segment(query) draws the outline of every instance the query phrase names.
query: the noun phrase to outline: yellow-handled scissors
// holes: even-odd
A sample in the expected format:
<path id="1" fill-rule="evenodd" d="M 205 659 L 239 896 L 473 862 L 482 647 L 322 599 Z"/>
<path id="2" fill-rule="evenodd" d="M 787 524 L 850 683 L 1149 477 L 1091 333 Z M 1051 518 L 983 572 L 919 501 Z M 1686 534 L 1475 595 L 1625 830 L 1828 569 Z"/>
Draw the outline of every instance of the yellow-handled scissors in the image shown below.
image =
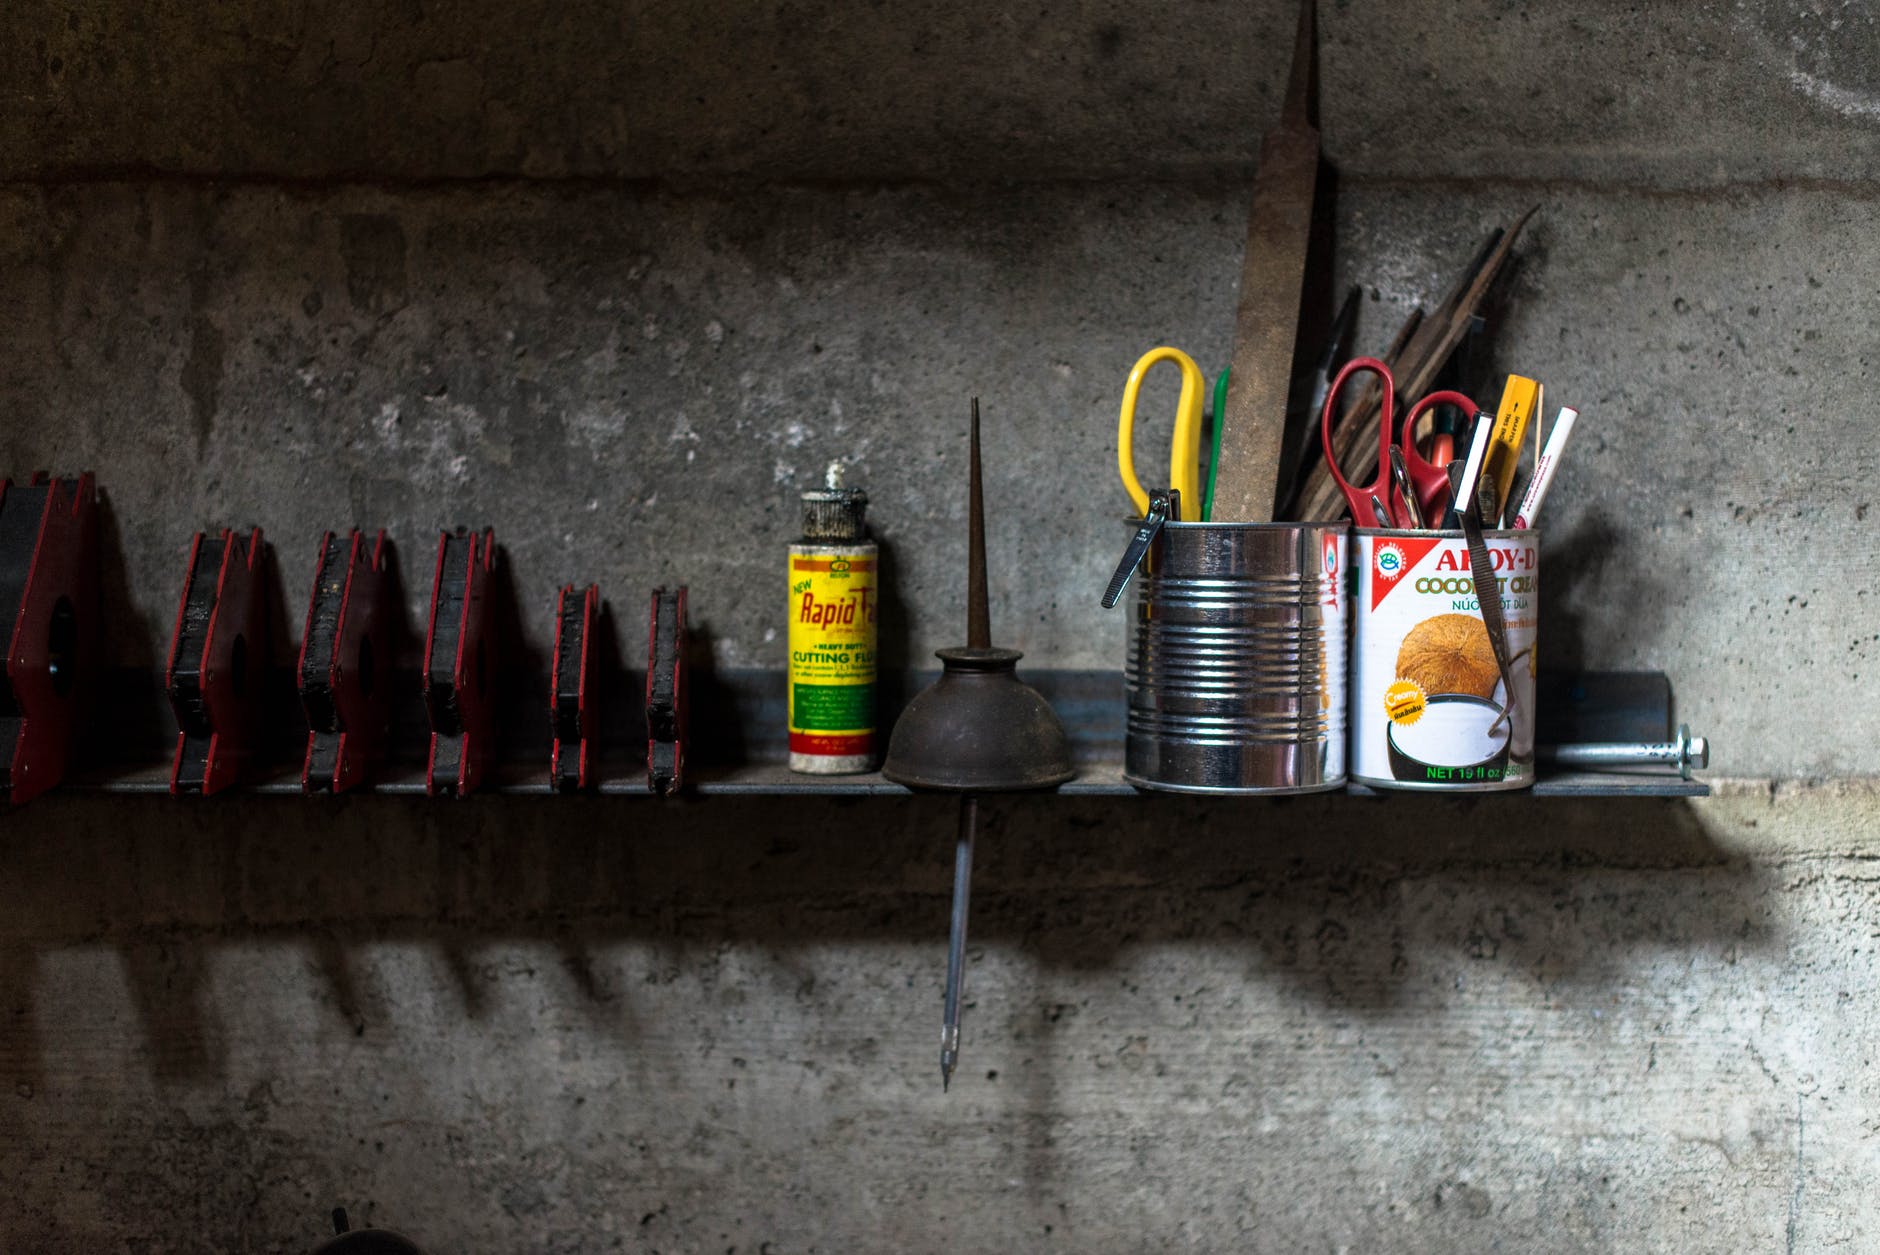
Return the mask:
<path id="1" fill-rule="evenodd" d="M 1130 372 L 1123 396 L 1118 426 L 1118 467 L 1122 482 L 1138 512 L 1146 516 L 1150 501 L 1134 470 L 1132 447 L 1138 394 L 1144 377 L 1153 366 L 1165 361 L 1174 362 L 1182 371 L 1182 383 L 1170 447 L 1169 486 L 1180 494 L 1181 509 L 1191 522 L 1201 518 L 1201 498 L 1198 488 L 1201 432 L 1205 383 L 1201 370 L 1190 357 L 1178 349 L 1162 345 L 1143 355 Z"/>

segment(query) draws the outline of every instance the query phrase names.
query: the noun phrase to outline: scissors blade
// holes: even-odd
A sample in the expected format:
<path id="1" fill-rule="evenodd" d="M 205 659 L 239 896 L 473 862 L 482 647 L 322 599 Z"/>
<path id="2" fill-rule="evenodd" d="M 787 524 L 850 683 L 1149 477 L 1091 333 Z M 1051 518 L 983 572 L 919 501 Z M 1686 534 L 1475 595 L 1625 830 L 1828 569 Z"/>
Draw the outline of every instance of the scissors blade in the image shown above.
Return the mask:
<path id="1" fill-rule="evenodd" d="M 1426 523 L 1411 480 L 1405 456 L 1401 448 L 1394 445 L 1389 450 L 1393 482 L 1401 498 L 1407 526 L 1420 530 L 1426 527 Z"/>
<path id="2" fill-rule="evenodd" d="M 1376 493 L 1372 493 L 1369 498 L 1369 505 L 1373 514 L 1373 526 L 1383 528 L 1394 528 L 1395 524 L 1385 504 Z"/>

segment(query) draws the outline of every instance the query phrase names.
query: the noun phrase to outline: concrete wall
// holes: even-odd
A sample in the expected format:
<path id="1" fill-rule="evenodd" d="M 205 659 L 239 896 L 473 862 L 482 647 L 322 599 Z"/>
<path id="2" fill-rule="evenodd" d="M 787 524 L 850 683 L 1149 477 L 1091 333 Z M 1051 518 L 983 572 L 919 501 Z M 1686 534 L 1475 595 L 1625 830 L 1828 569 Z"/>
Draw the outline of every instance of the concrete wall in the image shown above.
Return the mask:
<path id="1" fill-rule="evenodd" d="M 236 800 L 215 808 L 54 796 L 0 841 L 0 1112 L 9 1250 L 304 1251 L 330 1204 L 408 1230 L 434 1251 L 1386 1250 L 1423 1252 L 1859 1249 L 1879 1219 L 1872 1181 L 1874 947 L 1875 790 L 1815 786 L 1738 790 L 1708 802 L 1191 804 L 1033 799 L 995 808 L 981 844 L 963 1070 L 943 1096 L 934 1059 L 953 807 L 945 801 L 617 803 Z"/>
<path id="2" fill-rule="evenodd" d="M 113 629 L 117 660 L 150 662 L 166 648 L 190 533 L 205 525 L 262 525 L 278 547 L 297 624 L 321 530 L 384 525 L 403 544 L 413 623 L 421 623 L 435 528 L 492 524 L 511 554 L 527 628 L 546 650 L 555 587 L 594 577 L 618 596 L 678 577 L 726 666 L 781 664 L 780 553 L 799 525 L 795 495 L 841 458 L 870 490 L 910 632 L 893 652 L 916 659 L 961 637 L 964 425 L 970 395 L 986 406 L 998 634 L 1042 666 L 1114 666 L 1122 628 L 1096 604 L 1126 538 L 1114 462 L 1116 396 L 1138 353 L 1165 340 L 1218 364 L 1229 352 L 1245 190 L 1235 186 L 793 189 L 688 195 L 531 187 L 406 191 L 111 183 L 20 188 L 1 197 L 0 330 L 16 349 L 0 367 L 13 420 L 0 433 L 0 465 L 96 468 L 117 513 L 130 618 Z M 1368 180 L 1340 192 L 1340 272 L 1368 286 L 1362 342 L 1378 348 L 1414 302 L 1433 303 L 1490 226 L 1544 203 L 1494 344 L 1496 361 L 1539 377 L 1586 417 L 1549 509 L 1542 647 L 1550 663 L 1664 669 L 1723 770 L 1759 774 L 1874 772 L 1880 761 L 1864 723 L 1829 719 L 1804 695 L 1876 691 L 1874 450 L 1855 415 L 1867 405 L 1868 307 L 1880 270 L 1872 193 L 1824 188 L 1656 194 L 1576 186 L 1507 188 Z M 1166 457 L 1145 435 L 1140 465 Z"/>
<path id="3" fill-rule="evenodd" d="M 129 170 L 296 178 L 746 178 L 796 180 L 1150 178 L 1247 171 L 1284 86 L 1297 9 L 1281 0 L 1149 8 L 1108 0 L 1016 8 L 887 0 L 857 8 L 732 2 L 624 6 L 581 0 L 356 6 L 337 0 L 248 0 L 217 6 L 161 0 L 127 9 L 98 0 L 56 6 L 24 0 L 0 16 L 0 170 L 30 178 Z M 1567 6 L 1468 0 L 1454 4 L 1342 0 L 1320 6 L 1326 150 L 1348 172 L 1423 178 L 1532 177 L 1664 186 L 1861 177 L 1880 155 L 1880 29 L 1870 5 L 1850 0 L 1808 7 L 1753 2 L 1702 7 L 1592 0 Z"/>
<path id="4" fill-rule="evenodd" d="M 1709 804 L 1018 804 L 987 843 L 966 1083 L 942 1100 L 932 1082 L 949 812 L 941 803 L 300 803 L 254 800 L 206 809 L 73 796 L 0 818 L 0 1171 L 22 1201 L 0 1219 L 7 1248 L 299 1249 L 336 1201 L 413 1230 L 437 1249 L 1145 1249 L 1814 1249 L 1858 1240 L 1873 1222 L 1862 1176 L 1870 1036 L 1875 665 L 1871 299 L 1880 278 L 1880 39 L 1870 7 L 1352 4 L 1321 13 L 1324 144 L 1337 169 L 1335 281 L 1365 285 L 1360 344 L 1379 346 L 1412 304 L 1435 300 L 1486 230 L 1538 202 L 1487 367 L 1539 375 L 1585 424 L 1550 509 L 1542 651 L 1549 666 L 1662 667 L 1734 790 Z M 190 532 L 259 522 L 276 542 L 296 617 L 321 528 L 386 525 L 405 546 L 407 587 L 436 526 L 492 523 L 513 557 L 526 629 L 543 648 L 552 587 L 590 577 L 624 597 L 677 577 L 727 666 L 777 662 L 775 578 L 797 491 L 842 457 L 871 492 L 909 624 L 900 659 L 957 639 L 964 408 L 987 408 L 997 633 L 1042 666 L 1111 666 L 1121 631 L 1094 604 L 1120 546 L 1112 446 L 1117 392 L 1137 353 L 1173 341 L 1214 369 L 1227 355 L 1251 162 L 1282 85 L 1293 20 L 1281 5 L 950 7 L 667 6 L 41 5 L 0 11 L 0 472 L 95 467 L 111 501 L 112 660 L 152 666 L 163 652 Z"/>

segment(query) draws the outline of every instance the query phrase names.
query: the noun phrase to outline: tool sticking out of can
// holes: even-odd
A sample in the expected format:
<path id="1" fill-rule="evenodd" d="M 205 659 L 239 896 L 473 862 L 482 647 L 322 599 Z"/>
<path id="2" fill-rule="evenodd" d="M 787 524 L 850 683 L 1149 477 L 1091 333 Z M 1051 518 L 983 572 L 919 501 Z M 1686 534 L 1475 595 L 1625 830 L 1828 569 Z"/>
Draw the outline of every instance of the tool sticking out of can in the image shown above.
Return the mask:
<path id="1" fill-rule="evenodd" d="M 941 1041 L 942 1088 L 947 1088 L 958 1061 L 968 912 L 979 794 L 1052 788 L 1074 776 L 1065 730 L 1045 698 L 1017 678 L 1015 668 L 1021 652 L 991 646 L 979 440 L 978 399 L 973 400 L 969 466 L 969 545 L 967 595 L 967 646 L 936 651 L 944 666 L 942 677 L 910 702 L 893 729 L 882 775 L 911 789 L 955 792 L 961 795 Z"/>
<path id="2" fill-rule="evenodd" d="M 1360 357 L 1345 363 L 1328 391 L 1321 412 L 1321 443 L 1328 471 L 1343 494 L 1354 521 L 1361 527 L 1393 527 L 1436 510 L 1449 486 L 1445 468 L 1431 464 L 1420 455 L 1413 438 L 1419 419 L 1427 412 L 1442 405 L 1458 405 L 1473 413 L 1475 404 L 1461 393 L 1446 391 L 1430 393 L 1408 409 L 1402 428 L 1402 448 L 1396 447 L 1396 380 L 1389 366 L 1376 358 Z M 1336 459 L 1333 426 L 1343 392 L 1359 375 L 1372 374 L 1380 391 L 1377 460 L 1371 481 L 1354 485 L 1345 476 Z"/>
<path id="3" fill-rule="evenodd" d="M 1571 407 L 1562 407 L 1542 447 L 1538 415 L 1543 393 L 1538 382 L 1510 375 L 1498 414 L 1492 419 L 1461 393 L 1447 390 L 1427 394 L 1410 407 L 1400 430 L 1394 424 L 1397 381 L 1389 365 L 1377 359 L 1356 358 L 1344 365 L 1325 398 L 1320 417 L 1325 469 L 1343 494 L 1357 526 L 1425 530 L 1434 525 L 1451 532 L 1463 527 L 1464 506 L 1476 506 L 1478 485 L 1487 478 L 1497 485 L 1497 497 L 1481 520 L 1483 527 L 1529 528 L 1547 492 L 1578 415 Z M 1335 455 L 1333 424 L 1346 386 L 1362 373 L 1372 374 L 1378 395 L 1378 464 L 1370 482 L 1355 485 L 1347 479 Z M 1430 441 L 1429 458 L 1419 446 L 1417 426 L 1422 415 L 1453 407 L 1474 415 L 1464 447 L 1445 434 Z M 1535 465 L 1521 494 L 1512 493 L 1522 438 L 1529 429 L 1537 433 Z"/>
<path id="4" fill-rule="evenodd" d="M 1516 529 L 1527 529 L 1533 526 L 1548 492 L 1578 417 L 1578 410 L 1562 406 L 1549 431 L 1511 525 Z"/>
<path id="5" fill-rule="evenodd" d="M 1420 397 L 1433 387 L 1445 364 L 1477 323 L 1477 312 L 1506 264 L 1515 240 L 1536 210 L 1529 209 L 1508 229 L 1495 231 L 1431 315 L 1418 318 L 1399 333 L 1398 344 L 1386 356 L 1399 383 L 1396 391 L 1405 398 Z M 1300 520 L 1334 520 L 1340 515 L 1342 489 L 1330 472 L 1333 465 L 1346 466 L 1376 437 L 1381 389 L 1376 381 L 1359 394 L 1341 416 L 1333 415 L 1332 454 L 1306 472 L 1290 516 Z M 1356 515 L 1361 527 L 1368 508 Z"/>
<path id="6" fill-rule="evenodd" d="M 1218 473 L 1212 473 L 1214 518 L 1223 522 L 1273 522 L 1276 517 L 1276 498 L 1282 489 L 1286 415 L 1320 159 L 1320 136 L 1316 125 L 1315 0 L 1302 0 L 1287 90 L 1278 120 L 1263 136 L 1244 249 L 1228 390 L 1223 411 L 1215 417 L 1221 428 Z M 1191 509 L 1200 502 L 1189 492 Z"/>

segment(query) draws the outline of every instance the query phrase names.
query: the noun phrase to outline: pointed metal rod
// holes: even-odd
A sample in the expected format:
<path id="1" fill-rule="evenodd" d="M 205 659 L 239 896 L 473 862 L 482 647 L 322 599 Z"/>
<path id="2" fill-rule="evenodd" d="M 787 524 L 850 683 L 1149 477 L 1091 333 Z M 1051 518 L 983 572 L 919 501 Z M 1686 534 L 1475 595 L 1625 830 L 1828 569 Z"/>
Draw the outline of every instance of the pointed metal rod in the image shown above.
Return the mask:
<path id="1" fill-rule="evenodd" d="M 978 800 L 975 794 L 967 793 L 961 799 L 956 850 L 955 875 L 949 940 L 943 1028 L 941 1038 L 941 1067 L 944 1091 L 950 1087 L 950 1078 L 957 1064 L 960 1042 L 960 1006 L 962 994 L 974 842 L 976 833 Z"/>
<path id="2" fill-rule="evenodd" d="M 959 1013 L 964 973 L 964 952 L 968 925 L 973 847 L 977 823 L 977 797 L 969 793 L 961 799 L 949 944 L 941 1057 L 943 1090 L 947 1089 L 958 1058 L 960 1039 Z M 981 458 L 979 405 L 977 397 L 972 400 L 969 465 L 969 525 L 967 647 L 986 650 L 991 647 Z"/>
<path id="3" fill-rule="evenodd" d="M 969 648 L 986 649 L 991 647 L 985 535 L 979 432 L 980 422 L 978 398 L 972 400 L 969 472 L 969 539 L 967 644 Z"/>

